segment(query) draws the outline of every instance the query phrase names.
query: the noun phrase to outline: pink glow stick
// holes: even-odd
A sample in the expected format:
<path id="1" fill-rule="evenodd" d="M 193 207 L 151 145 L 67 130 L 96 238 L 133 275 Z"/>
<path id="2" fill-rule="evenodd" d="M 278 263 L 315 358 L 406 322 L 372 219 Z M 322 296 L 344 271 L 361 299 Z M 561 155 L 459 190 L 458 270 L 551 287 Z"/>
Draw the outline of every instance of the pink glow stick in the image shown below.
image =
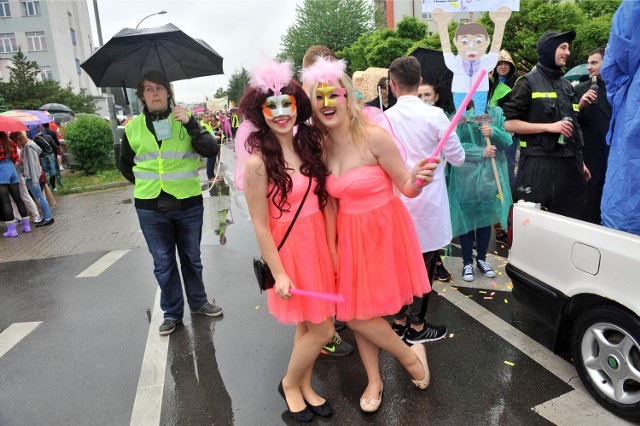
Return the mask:
<path id="1" fill-rule="evenodd" d="M 304 290 L 294 288 L 289 289 L 290 294 L 321 299 L 338 303 L 344 303 L 345 299 L 343 295 L 338 294 L 324 293 L 314 291 Z"/>
<path id="2" fill-rule="evenodd" d="M 466 110 L 469 103 L 487 73 L 485 69 L 481 69 L 476 79 L 472 85 L 459 108 L 456 112 L 444 134 L 430 158 L 429 157 L 428 163 L 433 163 L 440 154 L 448 138 L 458 123 L 462 115 Z M 415 181 L 417 185 L 422 185 L 423 181 L 419 179 Z"/>

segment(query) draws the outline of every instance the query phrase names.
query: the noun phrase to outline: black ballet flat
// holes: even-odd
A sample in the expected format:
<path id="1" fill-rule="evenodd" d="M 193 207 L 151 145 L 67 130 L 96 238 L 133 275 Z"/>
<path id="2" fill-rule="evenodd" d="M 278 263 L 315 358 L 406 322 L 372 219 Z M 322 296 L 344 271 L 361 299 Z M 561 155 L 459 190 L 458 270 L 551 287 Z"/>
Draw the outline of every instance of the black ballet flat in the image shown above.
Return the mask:
<path id="1" fill-rule="evenodd" d="M 305 403 L 311 412 L 316 415 L 322 417 L 326 418 L 330 417 L 333 413 L 333 409 L 330 403 L 326 399 L 323 404 L 316 406 L 312 405 L 305 400 Z"/>
<path id="2" fill-rule="evenodd" d="M 302 410 L 298 412 L 292 412 L 289 408 L 284 391 L 283 386 L 281 381 L 278 386 L 278 391 L 279 393 L 285 401 L 286 406 L 294 421 L 299 422 L 305 422 L 305 423 L 313 421 L 314 414 L 306 407 Z"/>

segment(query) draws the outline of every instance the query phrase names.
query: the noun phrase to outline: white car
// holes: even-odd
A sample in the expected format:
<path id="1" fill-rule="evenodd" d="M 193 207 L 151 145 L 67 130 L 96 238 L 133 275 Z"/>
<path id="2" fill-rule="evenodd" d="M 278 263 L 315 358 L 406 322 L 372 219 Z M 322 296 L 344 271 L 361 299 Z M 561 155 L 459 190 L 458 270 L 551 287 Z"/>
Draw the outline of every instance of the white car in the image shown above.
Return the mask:
<path id="1" fill-rule="evenodd" d="M 580 377 L 594 398 L 610 411 L 629 420 L 640 422 L 640 237 L 630 234 L 540 210 L 539 205 L 521 201 L 512 207 L 509 230 L 510 245 L 509 262 L 505 270 L 513 282 L 513 296 L 556 330 L 552 349 L 557 353 L 569 349 Z"/>

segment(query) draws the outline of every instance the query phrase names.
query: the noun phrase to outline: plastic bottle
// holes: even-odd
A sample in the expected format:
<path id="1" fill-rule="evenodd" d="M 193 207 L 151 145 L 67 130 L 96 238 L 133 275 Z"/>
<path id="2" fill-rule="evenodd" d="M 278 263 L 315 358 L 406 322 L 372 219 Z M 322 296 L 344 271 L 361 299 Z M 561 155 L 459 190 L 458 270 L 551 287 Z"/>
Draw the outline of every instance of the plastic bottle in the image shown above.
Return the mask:
<path id="1" fill-rule="evenodd" d="M 595 75 L 591 77 L 591 81 L 592 83 L 590 87 L 590 90 L 593 90 L 596 94 L 596 98 L 595 99 L 592 103 L 592 105 L 597 105 L 599 97 L 597 95 L 598 95 L 598 91 L 597 76 L 595 76 Z"/>
<path id="2" fill-rule="evenodd" d="M 558 140 L 558 144 L 563 145 L 565 145 L 566 144 L 565 137 L 563 134 L 561 134 Z M 563 117 L 562 120 L 572 122 L 572 118 L 570 117 Z"/>

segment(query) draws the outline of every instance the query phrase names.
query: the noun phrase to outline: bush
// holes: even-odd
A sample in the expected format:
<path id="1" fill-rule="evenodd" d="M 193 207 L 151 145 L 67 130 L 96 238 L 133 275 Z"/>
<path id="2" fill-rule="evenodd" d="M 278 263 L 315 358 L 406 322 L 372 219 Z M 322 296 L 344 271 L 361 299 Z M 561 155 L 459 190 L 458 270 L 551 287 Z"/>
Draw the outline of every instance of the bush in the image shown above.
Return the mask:
<path id="1" fill-rule="evenodd" d="M 103 119 L 99 117 L 90 115 L 81 115 L 66 126 L 65 131 L 65 140 L 75 159 L 79 164 L 79 169 L 90 175 L 106 169 L 112 166 L 111 160 L 113 147 L 113 135 L 110 125 Z"/>

